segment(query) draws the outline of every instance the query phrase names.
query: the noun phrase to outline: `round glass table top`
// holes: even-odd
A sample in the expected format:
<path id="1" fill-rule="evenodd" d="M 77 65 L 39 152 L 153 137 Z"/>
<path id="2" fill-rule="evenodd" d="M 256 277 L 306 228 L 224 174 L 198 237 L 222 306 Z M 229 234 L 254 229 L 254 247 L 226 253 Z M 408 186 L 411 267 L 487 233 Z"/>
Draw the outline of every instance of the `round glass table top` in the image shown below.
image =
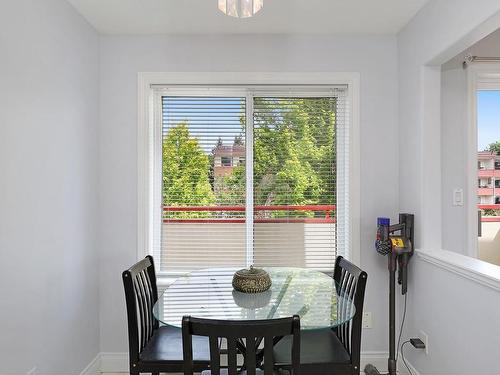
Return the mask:
<path id="1" fill-rule="evenodd" d="M 355 313 L 355 308 L 352 299 L 347 296 L 338 295 L 337 291 L 341 290 L 331 277 L 321 272 L 307 269 L 295 268 L 263 268 L 268 272 L 272 281 L 272 286 L 267 292 L 252 294 L 242 293 L 234 290 L 232 286 L 232 276 L 237 269 L 224 268 L 199 270 L 179 278 L 162 293 L 153 309 L 154 316 L 162 323 L 173 326 L 181 327 L 182 317 L 187 315 L 200 318 L 231 320 L 256 320 L 273 319 L 299 315 L 301 320 L 301 329 L 314 329 L 337 326 L 352 319 Z"/>

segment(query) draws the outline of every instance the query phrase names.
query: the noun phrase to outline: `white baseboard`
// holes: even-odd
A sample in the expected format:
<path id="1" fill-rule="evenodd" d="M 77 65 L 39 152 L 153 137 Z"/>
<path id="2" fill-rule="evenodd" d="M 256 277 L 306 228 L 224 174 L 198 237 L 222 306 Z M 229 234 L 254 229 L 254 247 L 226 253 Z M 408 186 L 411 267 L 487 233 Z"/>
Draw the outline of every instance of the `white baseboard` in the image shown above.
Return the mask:
<path id="1" fill-rule="evenodd" d="M 361 357 L 360 364 L 361 368 L 360 370 L 362 374 L 364 369 L 367 364 L 371 364 L 377 368 L 381 372 L 387 372 L 387 361 L 389 354 L 388 352 L 380 351 L 366 351 L 361 353 Z"/>
<path id="2" fill-rule="evenodd" d="M 106 373 L 127 373 L 129 370 L 129 366 L 128 353 L 122 352 L 116 353 L 102 352 L 80 375 L 97 375 L 103 372 Z M 381 351 L 370 351 L 361 353 L 361 372 L 367 364 L 371 364 L 377 367 L 380 371 L 387 372 L 387 363 L 388 353 Z M 99 371 L 97 372 L 92 372 L 96 364 Z M 416 371 L 414 375 L 419 375 Z"/>
<path id="3" fill-rule="evenodd" d="M 101 372 L 119 373 L 124 372 L 128 373 L 129 369 L 129 362 L 128 353 L 124 352 L 119 352 L 115 353 L 111 352 L 103 352 L 100 354 L 101 362 L 100 360 L 101 366 Z"/>
<path id="4" fill-rule="evenodd" d="M 398 371 L 401 375 L 421 375 L 414 367 L 413 365 L 406 360 L 406 362 L 411 371 L 411 374 L 410 373 L 406 367 L 401 359 L 398 362 Z"/>
<path id="5" fill-rule="evenodd" d="M 82 371 L 79 375 L 100 375 L 101 373 L 101 354 L 99 353 Z"/>
<path id="6" fill-rule="evenodd" d="M 364 369 L 367 364 L 371 364 L 375 366 L 381 373 L 386 373 L 388 370 L 387 362 L 389 354 L 388 352 L 361 352 L 361 375 Z M 408 366 L 410 369 L 412 374 L 408 371 L 400 357 L 397 363 L 398 370 L 398 374 L 402 375 L 422 375 L 407 361 Z"/>

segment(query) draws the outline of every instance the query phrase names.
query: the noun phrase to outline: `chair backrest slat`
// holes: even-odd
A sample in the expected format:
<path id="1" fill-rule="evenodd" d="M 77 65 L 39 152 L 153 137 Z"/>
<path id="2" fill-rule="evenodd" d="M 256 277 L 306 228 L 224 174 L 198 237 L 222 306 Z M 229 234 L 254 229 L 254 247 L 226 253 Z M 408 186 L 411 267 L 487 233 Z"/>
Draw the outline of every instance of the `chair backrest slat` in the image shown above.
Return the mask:
<path id="1" fill-rule="evenodd" d="M 242 338 L 245 342 L 245 369 L 248 375 L 255 375 L 257 366 L 257 354 L 262 349 L 258 347 L 264 337 L 264 375 L 272 375 L 274 366 L 273 355 L 273 345 L 279 337 L 292 335 L 292 345 L 291 352 L 293 375 L 299 375 L 300 355 L 300 320 L 298 316 L 286 318 L 267 320 L 239 321 L 228 321 L 196 318 L 185 316 L 182 323 L 182 331 L 185 375 L 192 375 L 193 371 L 192 339 L 193 335 L 209 337 L 210 346 L 210 367 L 212 375 L 220 375 L 220 352 L 219 343 L 221 338 L 227 340 L 228 369 L 229 375 L 234 375 L 238 374 L 237 359 L 237 342 Z"/>
<path id="2" fill-rule="evenodd" d="M 184 375 L 193 375 L 193 358 L 192 337 L 190 333 L 189 322 L 188 320 L 183 319 L 182 324 L 182 330 L 183 352 L 183 359 Z"/>
<path id="3" fill-rule="evenodd" d="M 273 373 L 273 366 L 274 362 L 273 347 L 274 343 L 273 342 L 273 336 L 267 335 L 266 335 L 264 339 L 264 375 L 272 375 Z"/>
<path id="4" fill-rule="evenodd" d="M 297 319 L 293 321 L 294 328 L 293 332 L 292 351 L 291 356 L 292 354 L 292 374 L 296 375 L 300 373 L 300 350 L 301 346 L 300 333 L 300 321 Z"/>
<path id="5" fill-rule="evenodd" d="M 141 278 L 145 295 L 147 311 L 145 323 L 147 329 L 146 333 L 148 338 L 152 336 L 153 332 L 153 326 L 155 319 L 153 315 L 153 308 L 155 301 L 153 302 L 151 283 L 148 273 L 144 271 L 139 274 Z"/>
<path id="6" fill-rule="evenodd" d="M 354 318 L 340 325 L 334 329 L 338 337 L 350 355 L 352 364 L 359 369 L 361 340 L 362 321 L 364 297 L 367 278 L 367 274 L 359 268 L 339 255 L 336 260 L 334 275 L 334 279 L 337 286 L 337 294 L 341 297 L 337 305 L 339 317 L 344 321 L 351 313 L 349 310 L 350 307 L 349 300 L 354 301 L 355 313 Z"/>
<path id="7" fill-rule="evenodd" d="M 147 342 L 149 333 L 148 330 L 148 319 L 149 311 L 147 291 L 144 284 L 143 275 L 144 271 L 141 271 L 136 277 L 136 281 L 139 288 L 140 293 L 138 297 L 141 302 L 143 313 L 141 321 L 141 328 L 143 332 L 141 344 L 141 350 Z"/>
<path id="8" fill-rule="evenodd" d="M 228 358 L 228 369 L 229 375 L 237 375 L 238 371 L 237 364 L 237 347 L 236 342 L 237 338 L 235 337 L 227 337 L 226 340 L 227 340 Z"/>
<path id="9" fill-rule="evenodd" d="M 245 337 L 245 345 L 246 349 L 245 362 L 247 366 L 247 375 L 255 375 L 256 371 L 256 341 L 254 336 L 252 335 L 248 335 L 250 336 Z"/>
<path id="10" fill-rule="evenodd" d="M 220 358 L 219 341 L 217 337 L 215 336 L 210 336 L 209 338 L 210 350 L 210 361 L 211 375 L 220 375 Z"/>
<path id="11" fill-rule="evenodd" d="M 123 272 L 122 277 L 124 286 L 127 309 L 128 328 L 129 338 L 129 356 L 131 365 L 138 363 L 139 355 L 160 325 L 153 315 L 153 307 L 158 298 L 156 282 L 156 277 L 153 258 L 148 256 L 142 260 Z"/>
<path id="12" fill-rule="evenodd" d="M 144 301 L 142 297 L 143 291 L 139 282 L 136 275 L 133 279 L 134 289 L 135 293 L 135 297 L 137 301 L 137 309 L 139 313 L 138 320 L 137 328 L 140 334 L 139 333 L 140 338 L 139 342 L 140 346 L 139 347 L 141 351 L 144 346 L 144 343 L 146 339 L 145 334 L 144 319 L 145 321 L 146 310 L 144 305 Z"/>

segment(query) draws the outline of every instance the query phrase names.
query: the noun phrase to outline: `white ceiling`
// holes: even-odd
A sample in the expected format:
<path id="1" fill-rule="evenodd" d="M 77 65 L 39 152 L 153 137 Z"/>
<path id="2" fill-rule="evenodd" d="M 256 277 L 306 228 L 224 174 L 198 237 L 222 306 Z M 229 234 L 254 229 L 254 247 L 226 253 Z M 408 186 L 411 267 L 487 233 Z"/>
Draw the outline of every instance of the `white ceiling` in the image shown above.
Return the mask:
<path id="1" fill-rule="evenodd" d="M 251 33 L 310 34 L 396 34 L 416 13 L 428 0 L 264 0 L 264 8 L 255 16 L 248 19 L 236 19 L 223 15 L 217 8 L 217 0 L 68 0 L 101 34 L 234 34 Z"/>

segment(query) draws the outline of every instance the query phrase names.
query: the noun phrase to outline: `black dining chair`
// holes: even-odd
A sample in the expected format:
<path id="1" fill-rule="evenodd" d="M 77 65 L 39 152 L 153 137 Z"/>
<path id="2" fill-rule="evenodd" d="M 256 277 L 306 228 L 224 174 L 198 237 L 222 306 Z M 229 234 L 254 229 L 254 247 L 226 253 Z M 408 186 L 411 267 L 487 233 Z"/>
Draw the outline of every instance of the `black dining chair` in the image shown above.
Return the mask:
<path id="1" fill-rule="evenodd" d="M 340 256 L 336 258 L 334 277 L 337 287 L 337 294 L 342 297 L 346 297 L 353 300 L 356 311 L 353 319 L 331 329 L 330 328 L 314 330 L 301 331 L 301 339 L 302 343 L 300 357 L 300 366 L 303 374 L 312 375 L 325 375 L 329 374 L 342 375 L 358 375 L 360 371 L 361 335 L 364 297 L 367 278 L 367 273 Z M 276 366 L 286 369 L 290 367 L 290 358 L 288 354 L 290 342 L 285 338 L 274 347 Z M 348 304 L 339 303 L 337 314 L 347 314 Z"/>
<path id="2" fill-rule="evenodd" d="M 182 323 L 183 348 L 185 365 L 184 370 L 184 375 L 193 375 L 193 335 L 208 337 L 210 345 L 210 369 L 203 371 L 201 375 L 276 375 L 274 364 L 273 345 L 284 336 L 290 338 L 289 354 L 291 375 L 299 375 L 300 355 L 300 320 L 298 316 L 277 319 L 265 320 L 237 321 L 204 319 L 186 316 Z M 227 368 L 221 368 L 221 339 L 225 339 L 227 343 Z M 238 353 L 243 354 L 244 360 L 243 365 L 238 367 Z M 263 342 L 263 348 L 259 345 Z"/>
<path id="3" fill-rule="evenodd" d="M 161 372 L 182 372 L 183 368 L 182 337 L 182 329 L 169 326 L 160 326 L 153 314 L 153 307 L 158 299 L 158 294 L 153 256 L 148 256 L 123 272 L 122 277 L 124 286 L 126 302 L 128 323 L 129 351 L 130 375 L 137 375 L 145 372 L 157 375 Z M 208 340 L 197 336 L 194 341 L 194 366 L 197 371 L 207 368 L 209 361 L 209 353 Z"/>

